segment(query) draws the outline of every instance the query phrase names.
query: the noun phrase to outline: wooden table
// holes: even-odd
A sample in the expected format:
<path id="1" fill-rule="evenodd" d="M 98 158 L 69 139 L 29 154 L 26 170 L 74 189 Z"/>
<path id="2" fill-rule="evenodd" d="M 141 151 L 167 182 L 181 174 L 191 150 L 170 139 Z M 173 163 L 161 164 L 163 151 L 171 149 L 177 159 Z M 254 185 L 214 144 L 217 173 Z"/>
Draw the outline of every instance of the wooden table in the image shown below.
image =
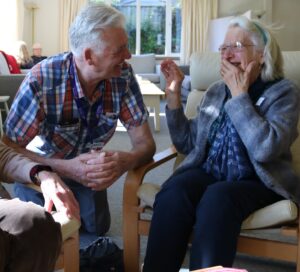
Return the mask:
<path id="1" fill-rule="evenodd" d="M 144 102 L 146 106 L 154 111 L 154 125 L 155 131 L 160 131 L 160 115 L 159 117 L 160 111 L 160 97 L 165 95 L 165 93 L 153 83 L 147 80 L 141 79 L 142 78 L 137 78 L 143 97 Z"/>

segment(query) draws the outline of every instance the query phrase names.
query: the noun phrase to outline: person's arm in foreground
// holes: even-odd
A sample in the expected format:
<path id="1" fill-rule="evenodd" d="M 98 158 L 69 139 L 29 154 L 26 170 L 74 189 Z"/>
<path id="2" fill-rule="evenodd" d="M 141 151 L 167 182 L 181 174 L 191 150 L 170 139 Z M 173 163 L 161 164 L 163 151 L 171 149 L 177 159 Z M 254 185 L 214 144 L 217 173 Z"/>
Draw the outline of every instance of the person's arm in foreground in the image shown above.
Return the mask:
<path id="1" fill-rule="evenodd" d="M 47 171 L 40 171 L 37 175 L 41 183 L 41 189 L 45 199 L 45 209 L 50 212 L 52 209 L 54 203 L 57 211 L 64 212 L 69 216 L 73 216 L 75 218 L 80 221 L 79 210 L 79 206 L 73 194 L 56 173 Z M 30 176 L 30 172 L 37 163 L 33 162 L 22 155 L 15 152 L 10 148 L 0 142 L 0 177 L 2 181 L 7 182 L 12 182 L 13 180 L 17 180 L 26 183 L 32 183 Z"/>

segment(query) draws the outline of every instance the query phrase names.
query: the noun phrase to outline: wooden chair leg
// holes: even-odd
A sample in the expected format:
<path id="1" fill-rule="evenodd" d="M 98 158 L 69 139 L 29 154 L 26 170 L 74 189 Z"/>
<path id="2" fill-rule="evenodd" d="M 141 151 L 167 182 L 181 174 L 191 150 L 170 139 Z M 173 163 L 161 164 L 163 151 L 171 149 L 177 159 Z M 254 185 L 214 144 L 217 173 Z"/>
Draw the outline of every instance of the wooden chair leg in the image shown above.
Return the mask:
<path id="1" fill-rule="evenodd" d="M 64 272 L 79 272 L 79 266 L 80 268 L 79 259 L 79 236 L 78 232 L 72 236 L 65 241 L 63 243 L 61 255 L 58 260 L 56 264 L 56 269 L 62 269 L 63 267 Z"/>
<path id="2" fill-rule="evenodd" d="M 138 220 L 139 214 L 131 208 L 125 205 L 124 204 L 123 208 L 126 214 L 123 218 L 123 248 L 125 272 L 139 272 L 139 262 L 140 242 L 140 237 L 138 233 Z"/>

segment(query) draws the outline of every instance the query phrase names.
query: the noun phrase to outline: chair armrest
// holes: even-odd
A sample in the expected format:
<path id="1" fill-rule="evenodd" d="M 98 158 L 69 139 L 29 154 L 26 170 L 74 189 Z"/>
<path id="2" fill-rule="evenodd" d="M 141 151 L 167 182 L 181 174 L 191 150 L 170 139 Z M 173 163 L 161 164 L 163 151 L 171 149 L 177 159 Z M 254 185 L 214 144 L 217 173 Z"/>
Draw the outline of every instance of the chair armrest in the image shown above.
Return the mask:
<path id="1" fill-rule="evenodd" d="M 64 241 L 70 237 L 80 229 L 81 223 L 76 219 L 67 217 L 67 215 L 61 212 L 54 211 L 50 214 L 52 214 L 52 216 L 56 222 L 60 223 L 61 227 L 62 238 L 63 240 Z M 26 186 L 39 192 L 42 192 L 40 186 L 38 186 L 32 183 L 27 183 Z"/>
<path id="2" fill-rule="evenodd" d="M 81 225 L 81 224 L 78 220 L 74 218 L 70 218 L 66 216 L 67 215 L 61 212 L 53 212 L 52 215 L 53 219 L 54 217 L 55 222 L 60 223 L 61 227 L 62 239 L 64 241 L 76 233 L 79 229 Z"/>
<path id="3" fill-rule="evenodd" d="M 123 198 L 124 203 L 129 203 L 133 205 L 136 205 L 138 201 L 137 195 L 137 191 L 139 187 L 142 183 L 145 175 L 146 175 L 146 173 L 164 163 L 176 157 L 177 156 L 177 152 L 175 148 L 176 147 L 171 146 L 171 147 L 165 150 L 154 155 L 153 160 L 148 163 L 142 166 L 132 170 L 129 170 L 126 177 L 124 185 Z M 132 199 L 133 195 L 135 199 Z"/>

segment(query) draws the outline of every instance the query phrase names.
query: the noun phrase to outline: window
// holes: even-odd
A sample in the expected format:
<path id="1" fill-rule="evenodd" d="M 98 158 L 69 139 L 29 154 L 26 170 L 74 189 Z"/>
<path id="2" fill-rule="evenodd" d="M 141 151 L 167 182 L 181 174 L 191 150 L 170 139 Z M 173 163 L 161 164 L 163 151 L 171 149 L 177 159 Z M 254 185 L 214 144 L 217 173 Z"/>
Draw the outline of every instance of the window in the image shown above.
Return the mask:
<path id="1" fill-rule="evenodd" d="M 180 52 L 181 30 L 181 9 L 180 0 L 94 0 L 92 1 L 104 2 L 113 6 L 124 14 L 126 19 L 126 28 L 129 39 L 129 43 L 128 45 L 131 53 L 135 54 L 154 53 L 158 55 L 178 56 Z"/>

